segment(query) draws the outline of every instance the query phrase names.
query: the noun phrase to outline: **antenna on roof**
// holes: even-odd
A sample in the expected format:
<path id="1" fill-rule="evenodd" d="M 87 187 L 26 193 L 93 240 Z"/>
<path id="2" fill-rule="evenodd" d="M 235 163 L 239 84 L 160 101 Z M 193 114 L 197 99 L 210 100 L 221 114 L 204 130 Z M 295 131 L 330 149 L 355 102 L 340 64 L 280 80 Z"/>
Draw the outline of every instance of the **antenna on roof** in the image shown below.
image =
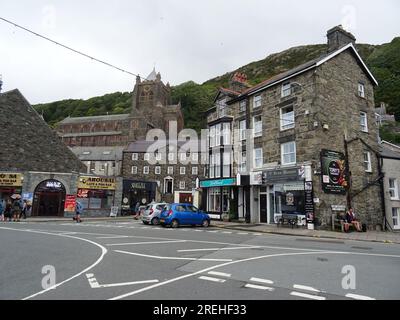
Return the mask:
<path id="1" fill-rule="evenodd" d="M 0 94 L 2 90 L 3 81 L 2 80 L 2 74 L 0 74 Z"/>

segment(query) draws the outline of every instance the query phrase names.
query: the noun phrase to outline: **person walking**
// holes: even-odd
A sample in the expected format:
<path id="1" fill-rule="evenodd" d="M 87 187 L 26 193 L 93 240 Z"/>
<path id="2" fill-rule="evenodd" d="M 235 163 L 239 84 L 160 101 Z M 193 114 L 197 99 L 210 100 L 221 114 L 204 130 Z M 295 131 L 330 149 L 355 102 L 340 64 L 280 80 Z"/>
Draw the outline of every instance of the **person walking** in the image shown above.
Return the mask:
<path id="1" fill-rule="evenodd" d="M 25 198 L 23 201 L 23 205 L 21 213 L 22 218 L 25 219 L 26 219 L 26 213 L 27 201 Z"/>
<path id="2" fill-rule="evenodd" d="M 80 223 L 81 221 L 81 216 L 83 209 L 83 208 L 82 204 L 78 201 L 76 201 L 75 212 L 76 216 L 75 214 L 75 219 L 77 223 Z"/>
<path id="3" fill-rule="evenodd" d="M 0 199 L 0 220 L 2 223 L 5 219 L 4 218 L 5 204 L 3 199 Z"/>
<path id="4" fill-rule="evenodd" d="M 9 222 L 11 222 L 12 214 L 12 203 L 10 199 L 8 199 L 5 203 L 5 208 L 4 212 L 5 222 L 8 219 Z"/>
<path id="5" fill-rule="evenodd" d="M 18 195 L 17 195 L 12 204 L 12 209 L 13 221 L 15 222 L 19 222 L 20 220 L 20 216 L 22 211 L 23 205 L 22 200 L 21 202 L 21 197 Z"/>

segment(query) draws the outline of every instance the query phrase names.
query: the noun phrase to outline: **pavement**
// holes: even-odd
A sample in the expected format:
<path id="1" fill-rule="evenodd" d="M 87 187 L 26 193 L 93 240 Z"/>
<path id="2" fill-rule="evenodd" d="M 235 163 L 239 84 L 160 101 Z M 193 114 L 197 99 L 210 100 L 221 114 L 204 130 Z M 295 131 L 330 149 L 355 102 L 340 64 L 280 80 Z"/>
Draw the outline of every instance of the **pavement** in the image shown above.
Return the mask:
<path id="1" fill-rule="evenodd" d="M 319 230 L 309 230 L 303 227 L 292 228 L 287 226 L 277 227 L 276 225 L 260 224 L 250 224 L 242 222 L 232 222 L 218 221 L 212 220 L 212 227 L 245 231 L 251 232 L 298 236 L 333 239 L 367 241 L 375 242 L 392 243 L 400 244 L 400 232 L 373 231 L 361 232 L 357 232 L 353 231 L 348 233 L 343 233 L 339 231 Z M 108 221 L 130 221 L 134 220 L 132 216 L 120 216 L 118 217 L 83 217 L 83 222 Z M 73 218 L 43 217 L 33 217 L 25 220 L 25 221 L 42 223 L 47 222 L 70 222 Z"/>

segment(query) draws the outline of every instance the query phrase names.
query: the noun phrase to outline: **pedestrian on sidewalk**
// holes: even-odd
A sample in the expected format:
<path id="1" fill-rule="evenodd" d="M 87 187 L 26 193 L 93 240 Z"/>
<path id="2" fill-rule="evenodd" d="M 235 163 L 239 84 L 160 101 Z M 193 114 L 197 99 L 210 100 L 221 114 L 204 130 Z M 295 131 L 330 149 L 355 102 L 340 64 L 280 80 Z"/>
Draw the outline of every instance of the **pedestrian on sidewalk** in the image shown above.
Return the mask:
<path id="1" fill-rule="evenodd" d="M 20 220 L 20 216 L 22 211 L 23 205 L 23 204 L 21 200 L 21 196 L 17 194 L 12 204 L 12 208 L 13 220 L 15 222 L 19 222 Z"/>
<path id="2" fill-rule="evenodd" d="M 5 204 L 3 199 L 0 199 L 0 221 L 4 222 L 2 221 L 4 221 L 4 214 L 5 208 Z"/>
<path id="3" fill-rule="evenodd" d="M 12 203 L 10 199 L 8 199 L 5 203 L 5 208 L 4 212 L 5 222 L 8 219 L 9 222 L 11 222 L 12 214 Z"/>
<path id="4" fill-rule="evenodd" d="M 80 223 L 81 221 L 81 216 L 83 209 L 83 208 L 82 204 L 78 201 L 76 201 L 75 210 L 75 219 L 77 223 Z"/>

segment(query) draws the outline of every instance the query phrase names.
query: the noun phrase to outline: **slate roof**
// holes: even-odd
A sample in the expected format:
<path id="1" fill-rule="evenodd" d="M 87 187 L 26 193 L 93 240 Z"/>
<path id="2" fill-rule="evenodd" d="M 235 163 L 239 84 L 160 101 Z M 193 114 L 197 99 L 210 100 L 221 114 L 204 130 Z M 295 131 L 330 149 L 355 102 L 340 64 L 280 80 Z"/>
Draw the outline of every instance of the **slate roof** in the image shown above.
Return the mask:
<path id="1" fill-rule="evenodd" d="M 60 124 L 68 124 L 83 123 L 100 121 L 115 120 L 123 120 L 128 119 L 129 115 L 130 114 L 118 114 L 114 115 L 107 115 L 95 116 L 75 117 L 68 117 L 63 120 L 58 123 Z"/>
<path id="2" fill-rule="evenodd" d="M 137 141 L 129 143 L 127 147 L 125 148 L 124 152 L 142 153 L 146 153 L 148 150 L 148 148 L 156 141 L 138 140 Z M 193 152 L 194 151 L 200 151 L 201 146 L 199 141 L 198 143 L 194 142 L 192 142 L 190 146 Z M 184 141 L 177 141 L 178 147 L 178 152 L 180 147 L 181 147 L 188 142 Z M 160 141 L 158 142 L 168 146 L 169 141 Z M 175 142 L 171 142 L 171 144 L 176 142 L 175 140 Z"/>
<path id="3" fill-rule="evenodd" d="M 75 147 L 71 147 L 72 152 L 80 159 L 84 161 L 118 161 L 122 160 L 122 153 L 125 148 L 122 146 L 112 146 L 90 147 L 79 146 Z"/>
<path id="4" fill-rule="evenodd" d="M 55 172 L 63 173 L 78 172 L 86 172 L 86 167 L 72 152 L 69 148 L 62 143 L 56 132 L 51 129 L 36 111 L 23 96 L 17 88 L 13 90 L 0 94 L 0 170 L 5 171 L 11 170 L 26 171 Z"/>

